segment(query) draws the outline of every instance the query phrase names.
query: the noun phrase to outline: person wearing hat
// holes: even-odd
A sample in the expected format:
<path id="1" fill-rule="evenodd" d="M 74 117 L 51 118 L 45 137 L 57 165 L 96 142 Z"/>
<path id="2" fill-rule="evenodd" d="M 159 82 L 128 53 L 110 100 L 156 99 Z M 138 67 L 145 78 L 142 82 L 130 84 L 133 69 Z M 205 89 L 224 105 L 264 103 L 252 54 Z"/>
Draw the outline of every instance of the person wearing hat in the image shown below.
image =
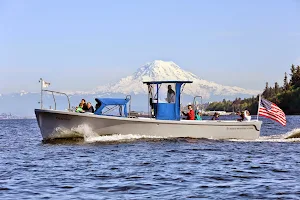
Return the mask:
<path id="1" fill-rule="evenodd" d="M 201 114 L 202 114 L 200 110 L 197 110 L 196 113 L 196 120 L 202 120 Z"/>

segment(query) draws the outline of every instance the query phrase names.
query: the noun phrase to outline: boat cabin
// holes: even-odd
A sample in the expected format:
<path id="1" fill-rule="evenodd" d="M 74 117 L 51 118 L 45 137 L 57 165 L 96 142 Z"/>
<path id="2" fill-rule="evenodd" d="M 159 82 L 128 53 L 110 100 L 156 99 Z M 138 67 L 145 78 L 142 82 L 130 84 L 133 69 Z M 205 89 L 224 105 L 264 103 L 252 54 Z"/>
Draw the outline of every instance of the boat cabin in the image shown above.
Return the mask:
<path id="1" fill-rule="evenodd" d="M 151 110 L 151 117 L 161 120 L 180 120 L 181 116 L 180 110 L 181 102 L 181 94 L 186 83 L 192 83 L 192 81 L 148 81 L 142 83 L 147 84 L 148 88 L 148 94 L 149 106 Z"/>

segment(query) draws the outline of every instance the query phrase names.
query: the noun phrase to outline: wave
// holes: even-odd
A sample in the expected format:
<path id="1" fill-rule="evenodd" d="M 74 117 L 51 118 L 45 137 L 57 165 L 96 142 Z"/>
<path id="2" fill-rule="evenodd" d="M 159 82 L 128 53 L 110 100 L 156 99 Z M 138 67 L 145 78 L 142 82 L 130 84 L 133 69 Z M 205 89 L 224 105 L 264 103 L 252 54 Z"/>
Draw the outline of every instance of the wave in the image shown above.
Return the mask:
<path id="1" fill-rule="evenodd" d="M 285 139 L 296 138 L 300 138 L 300 128 L 295 128 L 297 129 L 294 129 L 286 134 Z"/>
<path id="2" fill-rule="evenodd" d="M 244 140 L 232 139 L 229 141 L 234 141 L 251 142 L 300 142 L 300 128 L 295 128 L 297 129 L 293 129 L 293 130 L 283 134 L 272 135 L 268 136 L 260 136 L 258 139 L 254 140 Z"/>

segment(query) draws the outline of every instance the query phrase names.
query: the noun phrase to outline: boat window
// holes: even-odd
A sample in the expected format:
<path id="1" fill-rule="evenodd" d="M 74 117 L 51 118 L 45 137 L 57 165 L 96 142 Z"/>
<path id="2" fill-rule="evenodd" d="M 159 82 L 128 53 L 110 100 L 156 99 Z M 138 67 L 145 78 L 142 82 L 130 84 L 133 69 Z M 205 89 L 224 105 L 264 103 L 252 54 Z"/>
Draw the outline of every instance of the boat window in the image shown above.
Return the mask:
<path id="1" fill-rule="evenodd" d="M 162 85 L 149 85 L 149 94 L 152 101 L 152 103 L 158 103 L 158 97 L 159 99 L 158 95 L 158 91 L 160 91 L 160 86 Z"/>
<path id="2" fill-rule="evenodd" d="M 163 84 L 154 85 L 156 84 L 150 85 L 148 86 L 149 94 L 150 105 L 153 103 L 175 103 L 176 97 L 175 88 L 175 84 L 173 83 L 161 83 Z"/>
<path id="3" fill-rule="evenodd" d="M 159 97 L 160 103 L 175 103 L 176 96 L 175 91 L 175 84 L 173 83 L 169 84 L 171 83 L 166 83 L 161 85 L 163 86 L 160 88 L 159 94 Z"/>

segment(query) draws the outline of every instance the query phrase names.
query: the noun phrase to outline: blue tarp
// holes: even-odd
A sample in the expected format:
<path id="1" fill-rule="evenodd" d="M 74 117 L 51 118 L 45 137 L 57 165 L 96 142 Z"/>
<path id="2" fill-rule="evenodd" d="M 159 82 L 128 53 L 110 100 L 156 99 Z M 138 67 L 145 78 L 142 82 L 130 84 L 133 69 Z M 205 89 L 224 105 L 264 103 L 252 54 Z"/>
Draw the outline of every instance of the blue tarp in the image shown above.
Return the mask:
<path id="1" fill-rule="evenodd" d="M 98 104 L 100 104 L 100 107 L 96 110 L 94 114 L 101 115 L 102 115 L 102 111 L 106 106 L 115 105 L 124 106 L 124 114 L 127 118 L 128 113 L 127 112 L 127 103 L 128 103 L 130 99 L 113 98 L 97 98 L 95 99 Z"/>

